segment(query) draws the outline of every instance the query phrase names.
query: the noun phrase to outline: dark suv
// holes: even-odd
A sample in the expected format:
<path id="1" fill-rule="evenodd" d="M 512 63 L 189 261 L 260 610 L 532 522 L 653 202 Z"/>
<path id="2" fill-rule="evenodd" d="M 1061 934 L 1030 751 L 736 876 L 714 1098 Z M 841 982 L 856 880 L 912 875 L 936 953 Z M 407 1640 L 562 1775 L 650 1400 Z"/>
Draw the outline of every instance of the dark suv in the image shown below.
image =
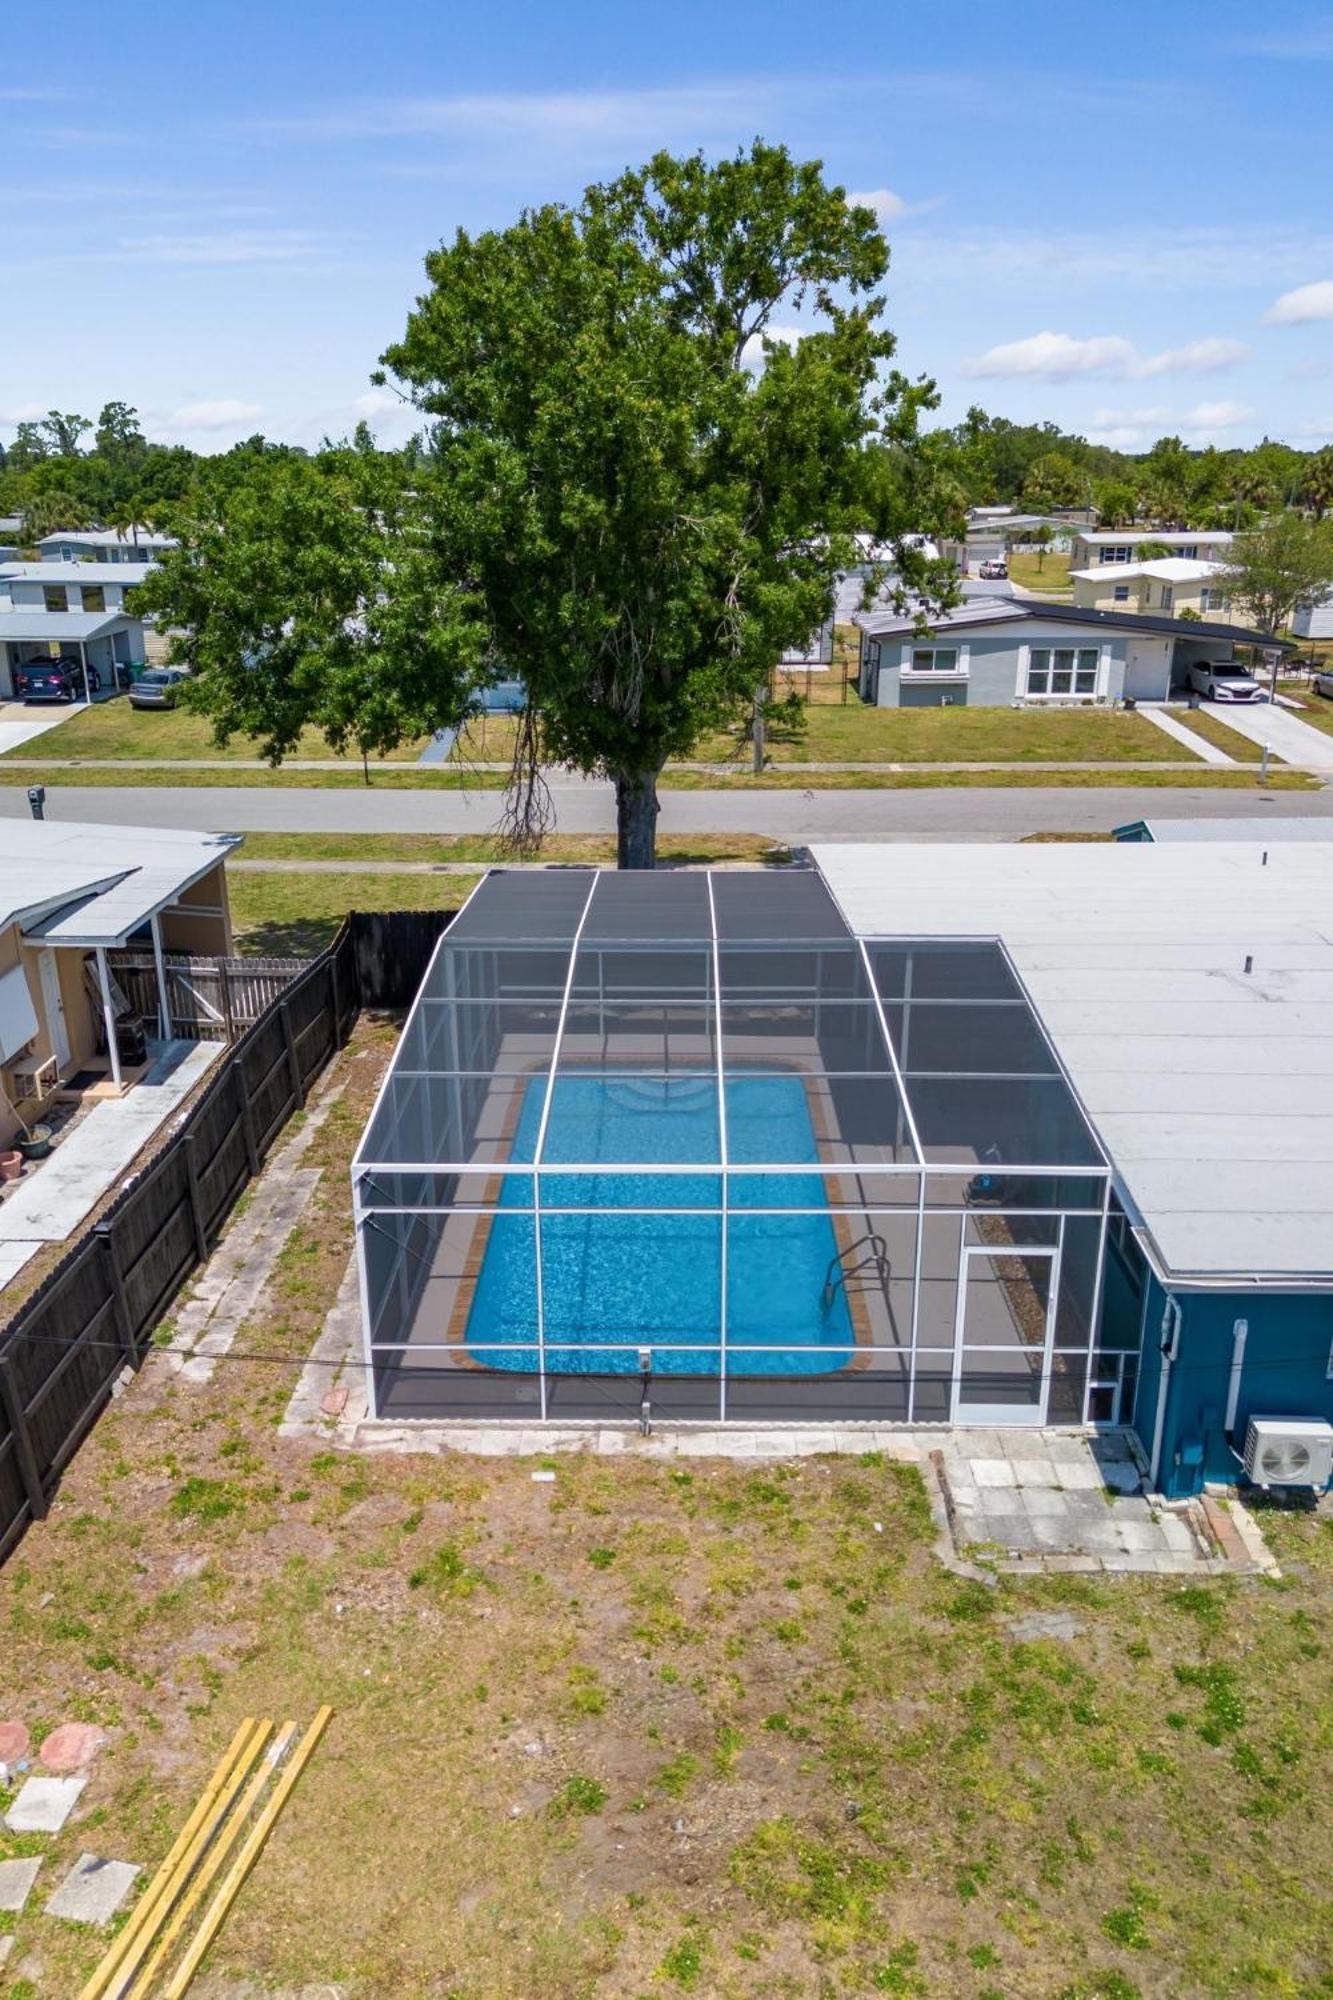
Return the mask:
<path id="1" fill-rule="evenodd" d="M 80 700 L 83 695 L 83 671 L 78 661 L 67 656 L 56 659 L 32 660 L 20 663 L 14 669 L 15 691 L 17 697 L 25 702 L 58 701 L 62 702 Z"/>

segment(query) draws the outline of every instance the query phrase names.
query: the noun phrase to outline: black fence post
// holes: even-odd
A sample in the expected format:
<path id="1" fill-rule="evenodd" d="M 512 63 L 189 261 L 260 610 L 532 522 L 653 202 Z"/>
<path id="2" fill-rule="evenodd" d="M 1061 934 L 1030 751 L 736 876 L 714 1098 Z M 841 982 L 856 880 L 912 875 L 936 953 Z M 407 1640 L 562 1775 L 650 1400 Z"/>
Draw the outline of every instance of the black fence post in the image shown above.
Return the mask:
<path id="1" fill-rule="evenodd" d="M 286 1049 L 291 1086 L 298 1109 L 304 1106 L 305 1094 L 295 1036 L 288 1003 L 285 999 L 279 1002 L 279 1012 Z"/>
<path id="2" fill-rule="evenodd" d="M 0 1351 L 0 1409 L 12 1434 L 16 1461 L 32 1518 L 38 1520 L 45 1519 L 49 1511 L 47 1498 L 20 1394 L 12 1378 L 12 1355 Z"/>
<path id="3" fill-rule="evenodd" d="M 344 1044 L 342 1025 L 342 1018 L 340 984 L 338 964 L 338 946 L 335 945 L 329 961 L 330 990 L 333 1025 L 333 1034 L 332 1039 L 334 1052 L 340 1051 Z"/>
<path id="4" fill-rule="evenodd" d="M 142 1357 L 129 1312 L 118 1246 L 113 1222 L 100 1222 L 93 1225 L 93 1234 L 101 1240 L 108 1273 L 118 1334 L 131 1365 L 138 1370 Z"/>
<path id="5" fill-rule="evenodd" d="M 253 1114 L 245 1073 L 243 1060 L 239 1056 L 233 1059 L 230 1065 L 235 1081 L 238 1100 L 238 1112 L 246 1153 L 250 1178 L 257 1177 L 261 1170 L 261 1161 L 254 1127 Z"/>
<path id="6" fill-rule="evenodd" d="M 210 1255 L 210 1247 L 199 1182 L 198 1170 L 195 1152 L 195 1134 L 187 1130 L 181 1137 L 186 1168 L 189 1202 L 198 1261 L 206 1263 Z"/>

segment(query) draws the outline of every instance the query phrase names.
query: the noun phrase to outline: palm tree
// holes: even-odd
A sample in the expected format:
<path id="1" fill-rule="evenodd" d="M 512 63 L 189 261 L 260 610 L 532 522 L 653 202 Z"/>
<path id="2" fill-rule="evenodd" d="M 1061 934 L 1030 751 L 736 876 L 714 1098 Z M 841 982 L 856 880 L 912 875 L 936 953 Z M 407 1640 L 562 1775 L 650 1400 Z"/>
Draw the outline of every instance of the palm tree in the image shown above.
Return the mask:
<path id="1" fill-rule="evenodd" d="M 1318 520 L 1322 520 L 1326 512 L 1333 508 L 1333 447 L 1323 449 L 1312 458 L 1306 470 L 1301 486 L 1302 498 Z"/>

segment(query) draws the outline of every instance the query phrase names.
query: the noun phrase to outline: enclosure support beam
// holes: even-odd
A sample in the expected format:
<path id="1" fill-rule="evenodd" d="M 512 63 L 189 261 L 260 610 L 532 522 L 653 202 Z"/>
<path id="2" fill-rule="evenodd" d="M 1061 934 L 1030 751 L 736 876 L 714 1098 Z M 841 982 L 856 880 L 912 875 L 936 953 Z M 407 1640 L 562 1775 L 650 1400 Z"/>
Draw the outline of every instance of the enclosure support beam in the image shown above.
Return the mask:
<path id="1" fill-rule="evenodd" d="M 122 1075 L 117 1040 L 115 1011 L 111 995 L 107 956 L 105 947 L 97 946 L 95 952 L 112 1079 L 118 1092 L 123 1088 Z"/>
<path id="2" fill-rule="evenodd" d="M 160 918 L 160 912 L 155 911 L 151 918 L 151 931 L 157 983 L 159 1036 L 163 1041 L 170 1040 L 172 1026 Z"/>

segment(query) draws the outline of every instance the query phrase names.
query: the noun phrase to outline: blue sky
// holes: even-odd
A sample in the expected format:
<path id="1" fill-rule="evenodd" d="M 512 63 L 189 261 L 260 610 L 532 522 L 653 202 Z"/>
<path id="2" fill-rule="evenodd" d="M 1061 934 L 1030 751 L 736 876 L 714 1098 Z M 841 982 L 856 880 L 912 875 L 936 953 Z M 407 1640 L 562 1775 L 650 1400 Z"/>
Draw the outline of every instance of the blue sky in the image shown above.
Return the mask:
<path id="1" fill-rule="evenodd" d="M 137 405 L 151 436 L 218 450 L 253 430 L 309 444 L 366 416 L 387 443 L 412 425 L 367 379 L 417 294 L 423 251 L 458 228 L 503 225 L 525 205 L 566 198 L 661 146 L 724 153 L 759 133 L 824 160 L 832 178 L 878 203 L 893 250 L 888 312 L 906 370 L 936 378 L 949 422 L 974 402 L 1017 420 L 1045 418 L 1135 450 L 1166 431 L 1226 444 L 1279 435 L 1307 447 L 1333 438 L 1333 185 L 1327 112 L 1333 83 L 1333 10 L 1300 6 L 1129 0 L 1101 13 L 1031 0 L 998 11 L 944 0 L 928 5 L 677 0 L 647 9 L 576 0 L 554 9 L 498 0 L 443 4 L 142 0 L 132 9 L 63 0 L 56 30 L 44 9 L 22 8 L 7 25 L 0 111 L 6 166 L 1 181 L 0 435 L 52 405 L 91 413 L 112 396 Z"/>

